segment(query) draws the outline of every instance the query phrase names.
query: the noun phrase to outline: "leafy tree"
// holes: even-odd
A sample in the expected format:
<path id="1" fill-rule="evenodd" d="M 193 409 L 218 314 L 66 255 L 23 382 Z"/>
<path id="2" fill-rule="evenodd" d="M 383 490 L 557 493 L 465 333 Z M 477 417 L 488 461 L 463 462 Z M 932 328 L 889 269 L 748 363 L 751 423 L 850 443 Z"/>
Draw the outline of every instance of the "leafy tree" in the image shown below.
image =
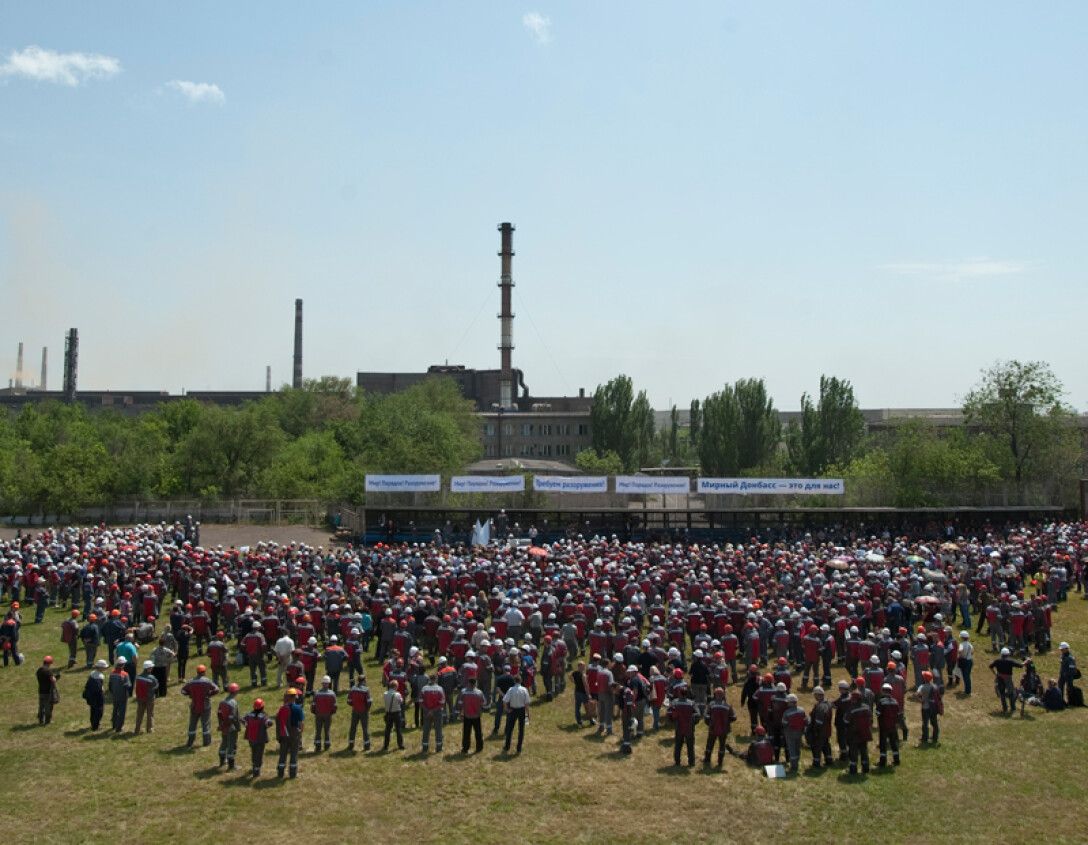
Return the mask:
<path id="1" fill-rule="evenodd" d="M 742 379 L 707 398 L 702 405 L 703 427 L 699 442 L 699 457 L 702 470 L 709 474 L 731 476 L 769 462 L 777 450 L 781 435 L 781 426 L 772 400 L 768 396 L 763 379 Z"/>
<path id="2" fill-rule="evenodd" d="M 610 450 L 599 456 L 594 449 L 587 449 L 579 452 L 575 458 L 575 465 L 588 475 L 598 476 L 603 475 L 610 476 L 622 474 L 624 470 L 623 464 L 619 456 L 614 451 Z"/>
<path id="3" fill-rule="evenodd" d="M 626 471 L 633 471 L 650 463 L 654 450 L 654 414 L 644 390 L 635 396 L 631 378 L 621 374 L 596 390 L 591 411 L 592 445 L 599 456 L 611 450 L 619 456 Z"/>
<path id="4" fill-rule="evenodd" d="M 885 491 L 891 496 L 888 503 L 900 507 L 940 506 L 970 502 L 973 497 L 1000 482 L 1000 474 L 996 465 L 988 458 L 984 444 L 963 430 L 942 432 L 919 420 L 910 420 L 897 425 L 893 431 L 881 436 L 881 443 L 840 469 L 832 469 L 846 478 L 874 484 L 877 491 Z"/>
<path id="5" fill-rule="evenodd" d="M 787 434 L 787 443 L 792 470 L 803 475 L 820 476 L 831 466 L 848 464 L 856 454 L 863 440 L 865 424 L 849 381 L 821 375 L 819 397 L 815 404 L 807 393 L 802 396 L 800 420 L 790 424 Z"/>
<path id="6" fill-rule="evenodd" d="M 362 466 L 371 471 L 402 472 L 452 472 L 477 459 L 480 455 L 479 422 L 471 401 L 465 400 L 453 379 L 436 377 L 428 379 L 404 391 L 390 395 L 365 397 L 353 440 L 352 447 Z"/>
<path id="7" fill-rule="evenodd" d="M 312 431 L 288 443 L 278 451 L 269 465 L 262 471 L 257 485 L 262 495 L 274 498 L 319 498 L 329 500 L 341 500 L 350 496 L 352 467 L 332 433 L 325 431 Z"/>
<path id="8" fill-rule="evenodd" d="M 691 448 L 698 453 L 701 432 L 702 412 L 701 404 L 699 399 L 693 399 L 690 404 L 689 413 L 689 440 Z"/>
<path id="9" fill-rule="evenodd" d="M 175 461 L 183 489 L 201 494 L 213 490 L 227 497 L 251 492 L 259 475 L 271 462 L 285 438 L 268 406 L 263 403 L 246 403 L 241 409 L 230 409 L 210 405 L 204 408 L 199 420 L 177 446 Z"/>
<path id="10" fill-rule="evenodd" d="M 1068 463 L 1075 451 L 1076 432 L 1072 412 L 1060 401 L 1065 391 L 1047 363 L 1035 361 L 1023 362 L 1015 360 L 997 363 L 982 372 L 982 379 L 964 398 L 964 412 L 967 423 L 991 439 L 996 446 L 995 455 L 1022 494 L 1024 481 L 1041 477 L 1043 469 L 1049 465 L 1052 472 L 1059 471 L 1063 463 Z"/>
<path id="11" fill-rule="evenodd" d="M 679 417 L 677 406 L 673 405 L 670 412 L 670 425 L 668 435 L 667 454 L 671 461 L 675 463 L 678 459 L 680 454 Z"/>

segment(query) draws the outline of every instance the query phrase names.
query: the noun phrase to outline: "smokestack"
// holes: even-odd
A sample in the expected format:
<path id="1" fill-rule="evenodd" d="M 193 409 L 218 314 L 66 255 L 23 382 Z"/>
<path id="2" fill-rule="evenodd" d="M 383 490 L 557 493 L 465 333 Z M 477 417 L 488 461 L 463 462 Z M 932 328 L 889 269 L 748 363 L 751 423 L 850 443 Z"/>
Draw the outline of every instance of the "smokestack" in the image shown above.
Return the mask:
<path id="1" fill-rule="evenodd" d="M 505 409 L 513 406 L 512 338 L 512 293 L 513 283 L 511 266 L 514 253 L 512 247 L 512 235 L 515 227 L 510 222 L 504 222 L 497 225 L 501 235 L 501 249 L 499 253 L 501 260 L 501 272 L 499 286 L 501 290 L 500 333 L 500 406 Z"/>
<path id="2" fill-rule="evenodd" d="M 47 363 L 48 351 L 47 347 L 43 347 L 42 352 L 40 388 L 43 392 L 47 390 Z"/>
<path id="3" fill-rule="evenodd" d="M 15 390 L 23 389 L 24 346 L 23 341 L 18 343 L 17 361 L 15 377 Z"/>
<path id="4" fill-rule="evenodd" d="M 272 391 L 272 384 L 271 367 L 269 364 L 266 368 L 266 392 L 269 393 Z"/>
<path id="5" fill-rule="evenodd" d="M 295 300 L 294 356 L 293 361 L 293 375 L 292 386 L 296 389 L 301 389 L 302 385 L 302 342 L 303 320 L 303 300 L 300 298 Z"/>
<path id="6" fill-rule="evenodd" d="M 64 381 L 63 385 L 64 401 L 68 403 L 75 403 L 77 391 L 78 355 L 78 332 L 77 328 L 71 328 L 66 337 L 64 365 Z"/>

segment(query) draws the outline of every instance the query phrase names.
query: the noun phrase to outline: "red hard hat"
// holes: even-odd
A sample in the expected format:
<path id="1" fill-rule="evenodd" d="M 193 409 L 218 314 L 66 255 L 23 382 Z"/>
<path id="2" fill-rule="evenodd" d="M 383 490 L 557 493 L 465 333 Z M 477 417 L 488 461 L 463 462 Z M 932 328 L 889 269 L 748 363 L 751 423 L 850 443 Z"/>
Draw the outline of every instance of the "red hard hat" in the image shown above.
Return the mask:
<path id="1" fill-rule="evenodd" d="M 769 673 L 765 673 L 762 678 L 763 682 L 768 683 L 773 683 L 773 675 Z"/>
<path id="2" fill-rule="evenodd" d="M 859 677 L 855 678 L 855 685 L 859 687 L 865 686 L 865 682 L 863 677 L 859 676 Z"/>
<path id="3" fill-rule="evenodd" d="M 207 670 L 205 665 L 202 664 L 197 666 L 197 673 L 200 674 L 205 674 Z"/>
<path id="4" fill-rule="evenodd" d="M 675 668 L 673 672 L 673 677 L 677 679 L 683 679 L 683 670 L 679 668 Z"/>
<path id="5" fill-rule="evenodd" d="M 239 684 L 233 682 L 228 685 L 227 690 L 230 693 L 237 693 L 240 689 Z"/>
<path id="6" fill-rule="evenodd" d="M 757 736 L 764 736 L 766 733 L 766 729 L 761 725 L 757 725 L 755 732 Z"/>
<path id="7" fill-rule="evenodd" d="M 77 609 L 72 609 L 70 614 L 74 619 L 74 617 L 78 617 L 80 615 L 80 611 Z"/>
<path id="8" fill-rule="evenodd" d="M 49 655 L 46 655 L 43 659 L 43 663 L 49 664 L 53 663 L 53 657 Z"/>
<path id="9" fill-rule="evenodd" d="M 256 698 L 253 703 L 254 710 L 262 710 L 264 707 L 264 701 L 260 698 Z"/>
<path id="10" fill-rule="evenodd" d="M 778 665 L 783 666 L 787 664 L 787 661 L 786 657 L 779 657 L 777 661 Z"/>

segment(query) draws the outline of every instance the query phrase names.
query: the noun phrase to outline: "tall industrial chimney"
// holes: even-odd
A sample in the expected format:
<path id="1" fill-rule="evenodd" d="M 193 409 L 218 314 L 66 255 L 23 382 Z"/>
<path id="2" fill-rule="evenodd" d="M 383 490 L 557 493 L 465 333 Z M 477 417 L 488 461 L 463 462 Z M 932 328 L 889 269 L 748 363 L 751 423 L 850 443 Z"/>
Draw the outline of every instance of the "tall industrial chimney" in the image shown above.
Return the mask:
<path id="1" fill-rule="evenodd" d="M 64 365 L 64 381 L 63 385 L 64 401 L 68 403 L 74 403 L 76 399 L 77 389 L 78 357 L 78 332 L 77 328 L 71 328 L 66 337 Z"/>
<path id="2" fill-rule="evenodd" d="M 292 385 L 294 389 L 302 389 L 302 342 L 303 320 L 303 300 L 299 297 L 295 302 L 294 356 L 293 361 L 293 376 Z"/>
<path id="3" fill-rule="evenodd" d="M 272 384 L 271 367 L 269 364 L 266 368 L 266 392 L 269 393 L 272 391 Z"/>
<path id="4" fill-rule="evenodd" d="M 47 390 L 47 363 L 48 351 L 47 347 L 43 347 L 42 352 L 41 371 L 41 375 L 39 389 L 43 392 Z"/>
<path id="5" fill-rule="evenodd" d="M 501 235 L 501 249 L 499 253 L 501 260 L 501 273 L 499 285 L 501 290 L 500 333 L 500 407 L 505 408 L 513 407 L 512 332 L 512 293 L 513 283 L 511 266 L 514 253 L 512 247 L 512 235 L 515 227 L 509 221 L 497 225 Z"/>
<path id="6" fill-rule="evenodd" d="M 17 361 L 15 377 L 15 389 L 19 390 L 23 388 L 24 349 L 23 341 L 18 343 Z"/>

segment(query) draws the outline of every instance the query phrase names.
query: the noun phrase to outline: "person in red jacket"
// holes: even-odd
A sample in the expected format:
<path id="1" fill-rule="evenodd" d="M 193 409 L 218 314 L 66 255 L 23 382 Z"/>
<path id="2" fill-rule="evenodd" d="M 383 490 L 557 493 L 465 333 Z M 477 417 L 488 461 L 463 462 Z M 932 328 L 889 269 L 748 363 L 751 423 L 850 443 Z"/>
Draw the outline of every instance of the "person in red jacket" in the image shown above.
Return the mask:
<path id="1" fill-rule="evenodd" d="M 754 732 L 754 738 L 750 743 L 745 755 L 745 760 L 749 765 L 764 766 L 771 764 L 774 759 L 774 745 L 766 735 L 766 730 L 762 725 L 758 725 Z"/>
<path id="2" fill-rule="evenodd" d="M 482 726 L 481 722 L 486 703 L 484 695 L 477 687 L 477 678 L 470 678 L 466 687 L 462 690 L 458 700 L 458 708 L 462 717 L 462 743 L 461 754 L 468 754 L 471 736 L 475 735 L 475 753 L 482 753 L 483 747 Z"/>
<path id="3" fill-rule="evenodd" d="M 876 704 L 879 739 L 879 750 L 880 754 L 878 766 L 882 768 L 887 765 L 887 752 L 890 745 L 893 756 L 893 765 L 900 765 L 899 741 L 898 732 L 900 716 L 900 706 L 894 695 L 892 684 L 884 683 L 881 689 L 881 695 Z"/>
<path id="4" fill-rule="evenodd" d="M 331 744 L 330 737 L 331 720 L 337 709 L 336 693 L 331 689 L 332 681 L 330 676 L 326 675 L 321 678 L 321 687 L 314 692 L 311 703 L 311 711 L 315 717 L 314 749 L 315 753 L 322 751 L 322 742 L 324 750 L 328 750 Z"/>
<path id="5" fill-rule="evenodd" d="M 364 676 L 360 674 L 349 690 L 348 695 L 348 702 L 352 711 L 348 742 L 348 750 L 353 752 L 357 730 L 361 726 L 364 742 L 364 751 L 370 751 L 371 743 L 369 731 L 369 715 L 372 704 L 372 697 Z"/>
<path id="6" fill-rule="evenodd" d="M 211 729 L 210 722 L 212 697 L 219 693 L 219 689 L 211 680 L 206 677 L 206 669 L 205 665 L 198 665 L 197 670 L 197 676 L 185 684 L 181 689 L 181 693 L 190 698 L 190 713 L 187 743 L 187 747 L 192 747 L 195 741 L 197 722 L 201 724 L 203 740 L 203 746 L 211 745 Z"/>
<path id="7" fill-rule="evenodd" d="M 732 707 L 726 700 L 725 689 L 719 686 L 714 689 L 713 698 L 707 708 L 705 719 L 708 726 L 708 733 L 703 762 L 704 766 L 709 766 L 715 745 L 718 747 L 716 764 L 719 769 L 722 765 L 727 748 L 732 724 L 736 719 L 736 714 Z"/>
<path id="8" fill-rule="evenodd" d="M 667 716 L 674 724 L 675 729 L 674 738 L 674 766 L 681 766 L 681 750 L 684 745 L 687 749 L 688 766 L 692 768 L 695 764 L 694 743 L 696 712 L 695 702 L 691 699 L 686 684 L 674 689 L 674 697 L 669 705 Z"/>
<path id="9" fill-rule="evenodd" d="M 134 694 L 137 704 L 137 711 L 134 735 L 139 735 L 146 715 L 146 730 L 149 734 L 153 732 L 154 707 L 158 685 L 158 681 L 153 671 L 154 667 L 153 661 L 147 659 L 142 665 L 143 671 L 136 678 L 134 684 Z"/>
<path id="10" fill-rule="evenodd" d="M 860 759 L 862 773 L 869 773 L 869 744 L 872 738 L 872 712 L 863 699 L 860 690 L 856 689 L 850 693 L 850 699 L 844 716 L 849 746 L 849 772 L 852 776 L 858 773 L 858 764 Z"/>
<path id="11" fill-rule="evenodd" d="M 79 624 L 78 619 L 81 612 L 77 609 L 70 610 L 70 617 L 63 622 L 61 626 L 61 639 L 68 647 L 68 661 L 67 668 L 70 669 L 75 666 L 77 655 L 77 649 L 79 642 Z"/>
<path id="12" fill-rule="evenodd" d="M 245 738 L 249 742 L 251 750 L 251 775 L 255 778 L 260 776 L 265 749 L 268 741 L 268 730 L 274 726 L 276 722 L 267 716 L 264 709 L 264 701 L 260 698 L 256 698 L 253 703 L 253 710 L 243 718 Z"/>

